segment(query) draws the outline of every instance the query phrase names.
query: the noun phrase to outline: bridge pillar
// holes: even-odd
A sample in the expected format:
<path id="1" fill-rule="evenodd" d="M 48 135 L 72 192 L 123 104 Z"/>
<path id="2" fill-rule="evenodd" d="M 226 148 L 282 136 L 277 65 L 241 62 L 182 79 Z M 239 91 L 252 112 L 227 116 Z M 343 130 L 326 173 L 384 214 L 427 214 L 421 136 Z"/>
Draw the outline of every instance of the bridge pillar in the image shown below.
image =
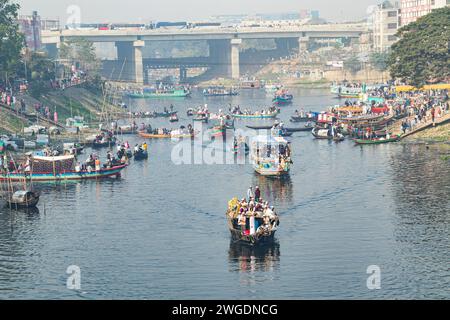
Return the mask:
<path id="1" fill-rule="evenodd" d="M 116 42 L 118 60 L 121 66 L 120 69 L 121 73 L 119 76 L 117 71 L 115 74 L 118 75 L 117 80 L 124 81 L 134 82 L 140 84 L 144 84 L 144 73 L 143 60 L 142 49 L 145 45 L 145 42 L 140 40 L 132 42 Z"/>
<path id="2" fill-rule="evenodd" d="M 239 49 L 241 44 L 242 44 L 242 39 L 232 39 L 231 41 L 230 66 L 231 70 L 230 71 L 230 75 L 232 79 L 239 79 L 240 77 L 240 53 Z"/>
<path id="3" fill-rule="evenodd" d="M 144 84 L 144 74 L 143 57 L 142 50 L 145 45 L 145 41 L 139 40 L 133 43 L 134 50 L 135 78 L 135 82 L 139 84 Z"/>
<path id="4" fill-rule="evenodd" d="M 310 40 L 308 36 L 303 36 L 305 37 L 301 37 L 298 39 L 299 45 L 299 53 L 303 52 L 307 52 L 309 48 L 309 40 Z"/>
<path id="5" fill-rule="evenodd" d="M 212 40 L 208 41 L 209 47 L 209 56 L 210 62 L 212 66 L 212 75 L 219 77 L 226 77 L 236 79 L 240 78 L 240 55 L 239 48 L 242 42 L 242 39 L 234 39 L 230 40 Z"/>
<path id="6" fill-rule="evenodd" d="M 185 67 L 180 67 L 180 82 L 186 82 L 187 78 L 187 68 Z"/>

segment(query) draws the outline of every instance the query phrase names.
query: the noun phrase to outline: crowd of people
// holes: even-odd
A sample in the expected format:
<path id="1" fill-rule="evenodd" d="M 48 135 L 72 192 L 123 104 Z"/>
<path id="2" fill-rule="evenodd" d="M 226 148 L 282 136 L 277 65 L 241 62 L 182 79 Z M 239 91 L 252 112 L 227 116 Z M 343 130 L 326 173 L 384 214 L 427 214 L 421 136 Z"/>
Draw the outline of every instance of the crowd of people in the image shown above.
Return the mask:
<path id="1" fill-rule="evenodd" d="M 240 105 L 234 107 L 230 107 L 230 112 L 235 115 L 271 115 L 277 112 L 277 108 L 274 106 L 272 106 L 267 109 L 263 109 L 259 111 L 252 111 L 249 109 L 241 109 Z"/>
<path id="2" fill-rule="evenodd" d="M 257 185 L 253 191 L 253 186 L 250 186 L 247 192 L 247 197 L 240 200 L 237 198 L 232 199 L 229 203 L 228 215 L 235 223 L 241 229 L 242 235 L 248 235 L 257 234 L 261 232 L 269 232 L 277 227 L 279 219 L 274 207 L 269 205 L 268 201 L 264 200 L 261 195 L 261 191 Z M 249 224 L 249 218 L 255 218 L 255 223 L 253 231 Z"/>

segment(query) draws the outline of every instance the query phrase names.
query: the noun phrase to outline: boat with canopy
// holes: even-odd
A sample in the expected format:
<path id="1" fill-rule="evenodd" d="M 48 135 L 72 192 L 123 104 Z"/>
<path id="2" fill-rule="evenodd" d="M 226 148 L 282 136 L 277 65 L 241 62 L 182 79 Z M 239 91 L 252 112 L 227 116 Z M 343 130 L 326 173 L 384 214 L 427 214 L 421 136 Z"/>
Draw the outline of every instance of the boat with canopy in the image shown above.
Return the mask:
<path id="1" fill-rule="evenodd" d="M 0 181 L 4 181 L 21 182 L 25 181 L 42 182 L 63 181 L 70 180 L 78 180 L 99 179 L 115 177 L 119 177 L 122 170 L 127 166 L 126 164 L 105 168 L 90 168 L 82 169 L 78 166 L 74 155 L 56 156 L 36 156 L 34 155 L 30 157 L 30 171 L 16 171 L 0 174 Z"/>
<path id="2" fill-rule="evenodd" d="M 292 162 L 291 157 L 291 147 L 289 142 L 282 137 L 277 137 L 270 135 L 259 135 L 251 139 L 251 156 L 254 170 L 260 175 L 269 176 L 280 176 L 288 174 L 290 170 Z"/>

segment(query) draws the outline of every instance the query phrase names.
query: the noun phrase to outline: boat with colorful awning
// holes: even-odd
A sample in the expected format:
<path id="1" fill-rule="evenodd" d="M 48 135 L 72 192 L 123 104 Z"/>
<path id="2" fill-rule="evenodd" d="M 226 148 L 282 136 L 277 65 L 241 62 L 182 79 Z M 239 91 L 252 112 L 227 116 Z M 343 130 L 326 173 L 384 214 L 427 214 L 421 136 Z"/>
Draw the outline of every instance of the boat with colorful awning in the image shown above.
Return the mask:
<path id="1" fill-rule="evenodd" d="M 81 169 L 76 163 L 75 155 L 69 155 L 65 156 L 57 156 L 53 157 L 33 156 L 31 158 L 31 166 L 28 171 L 15 171 L 6 173 L 2 172 L 0 175 L 0 181 L 23 182 L 23 181 L 44 182 L 59 182 L 66 181 L 89 180 L 96 180 L 114 177 L 120 177 L 121 171 L 128 166 L 126 164 L 107 168 L 103 167 Z"/>

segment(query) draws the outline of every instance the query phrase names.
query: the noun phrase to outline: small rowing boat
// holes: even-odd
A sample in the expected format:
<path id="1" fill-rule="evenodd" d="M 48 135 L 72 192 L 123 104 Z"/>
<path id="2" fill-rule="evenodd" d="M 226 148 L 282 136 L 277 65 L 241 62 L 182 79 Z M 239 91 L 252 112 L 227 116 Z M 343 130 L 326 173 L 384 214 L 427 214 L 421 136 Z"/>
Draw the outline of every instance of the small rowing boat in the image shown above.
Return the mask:
<path id="1" fill-rule="evenodd" d="M 364 139 L 356 139 L 354 140 L 356 144 L 363 145 L 371 145 L 388 143 L 393 142 L 397 142 L 399 141 L 401 137 L 400 135 L 398 135 L 388 138 L 384 138 Z"/>
<path id="2" fill-rule="evenodd" d="M 39 201 L 40 195 L 38 192 L 35 192 L 27 190 L 22 190 L 24 191 L 17 191 L 9 197 L 6 200 L 7 205 L 11 207 L 16 209 L 19 208 L 35 208 Z"/>

